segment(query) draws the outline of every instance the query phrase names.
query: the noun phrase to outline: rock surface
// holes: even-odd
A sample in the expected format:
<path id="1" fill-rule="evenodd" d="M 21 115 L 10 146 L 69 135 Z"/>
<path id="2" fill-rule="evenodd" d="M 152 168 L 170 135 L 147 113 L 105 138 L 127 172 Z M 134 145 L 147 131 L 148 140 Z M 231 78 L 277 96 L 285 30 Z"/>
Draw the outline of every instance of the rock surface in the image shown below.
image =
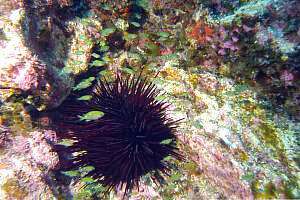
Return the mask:
<path id="1" fill-rule="evenodd" d="M 55 135 L 55 132 L 49 131 L 40 132 L 37 131 L 29 133 L 29 137 L 18 136 L 14 138 L 14 140 L 5 145 L 7 147 L 5 151 L 1 153 L 0 164 L 0 195 L 1 199 L 50 199 L 55 197 L 56 193 L 54 183 L 51 176 L 51 170 L 54 170 L 58 164 L 58 155 L 53 150 L 49 143 L 52 142 L 56 142 L 48 135 Z"/>
<path id="2" fill-rule="evenodd" d="M 88 35 L 87 29 L 81 22 L 70 16 L 70 20 L 65 21 L 56 16 L 56 9 L 61 9 L 70 4 L 64 1 L 59 4 L 51 4 L 46 2 L 34 2 L 34 4 L 26 3 L 26 1 L 21 1 L 13 5 L 19 5 L 17 10 L 13 6 L 2 9 L 7 9 L 0 18 L 0 27 L 2 38 L 0 38 L 1 61 L 0 76 L 0 99 L 5 100 L 15 92 L 20 92 L 24 95 L 29 96 L 25 101 L 40 110 L 50 109 L 58 106 L 65 98 L 69 93 L 74 83 L 74 79 L 77 74 L 86 70 L 91 56 L 91 50 L 93 46 L 92 40 L 86 42 L 90 35 Z M 100 28 L 100 22 L 96 25 Z M 83 41 L 83 37 L 88 38 Z M 79 55 L 79 51 L 84 53 Z"/>
<path id="3" fill-rule="evenodd" d="M 0 199 L 30 199 L 64 197 L 65 193 L 58 190 L 60 183 L 53 181 L 59 177 L 53 175 L 52 170 L 57 168 L 58 156 L 48 144 L 57 141 L 46 137 L 56 135 L 50 130 L 35 130 L 36 121 L 28 113 L 28 104 L 41 111 L 58 107 L 72 90 L 84 100 L 89 100 L 88 96 L 83 96 L 98 78 L 105 76 L 109 81 L 116 73 L 131 75 L 143 70 L 143 74 L 156 84 L 163 94 L 156 98 L 167 100 L 170 104 L 170 115 L 174 118 L 183 119 L 178 130 L 179 145 L 186 158 L 186 162 L 174 162 L 175 169 L 160 188 L 150 181 L 147 176 L 143 177 L 140 191 L 134 190 L 128 199 L 253 199 L 257 198 L 268 199 L 300 198 L 297 136 L 300 131 L 299 116 L 299 88 L 300 81 L 299 62 L 299 1 L 266 0 L 242 1 L 201 1 L 200 5 L 197 0 L 179 1 L 111 1 L 107 0 L 91 1 L 72 0 L 48 1 L 35 1 L 31 5 L 23 1 L 12 1 L 4 5 L 4 1 L 0 0 L 0 91 Z M 65 178 L 75 180 L 64 189 L 70 191 L 74 199 L 87 199 L 102 198 L 105 188 L 100 185 L 92 185 L 82 188 L 86 180 L 79 181 L 81 170 L 68 172 L 66 176 L 60 174 L 63 183 Z M 104 197 L 122 199 L 122 193 L 120 188 Z M 70 145 L 67 141 L 58 140 L 59 144 Z"/>

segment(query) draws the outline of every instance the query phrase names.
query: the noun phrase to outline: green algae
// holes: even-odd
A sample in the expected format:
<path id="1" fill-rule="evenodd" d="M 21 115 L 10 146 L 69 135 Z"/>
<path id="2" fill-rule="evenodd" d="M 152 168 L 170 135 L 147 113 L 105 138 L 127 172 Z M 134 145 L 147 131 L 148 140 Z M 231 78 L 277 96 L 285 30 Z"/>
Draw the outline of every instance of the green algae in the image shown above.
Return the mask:
<path id="1" fill-rule="evenodd" d="M 159 192 L 163 199 L 174 199 L 175 196 L 179 196 L 183 199 L 186 194 L 185 192 L 188 187 L 188 186 L 192 185 L 191 180 L 186 177 L 185 173 L 181 170 L 183 168 L 176 170 L 172 170 L 171 174 L 170 175 L 165 181 L 166 181 L 166 185 L 163 187 L 159 188 Z"/>
<path id="2" fill-rule="evenodd" d="M 292 122 L 281 119 L 282 121 L 274 120 L 274 114 L 272 111 L 270 102 L 260 101 L 255 95 L 255 93 L 249 85 L 245 84 L 246 85 L 236 85 L 231 91 L 227 91 L 224 93 L 230 101 L 234 102 L 234 106 L 235 114 L 240 122 L 242 122 L 244 128 L 240 130 L 236 128 L 234 132 L 247 139 L 243 141 L 245 148 L 245 155 L 242 154 L 240 159 L 245 166 L 249 167 L 249 163 L 263 152 L 265 157 L 275 163 L 279 161 L 275 166 L 270 163 L 262 164 L 267 161 L 257 161 L 254 168 L 242 176 L 242 179 L 250 183 L 254 197 L 260 199 L 268 199 L 279 198 L 283 195 L 287 198 L 296 198 L 299 190 L 299 186 L 298 183 L 299 179 L 296 174 L 297 168 L 293 159 L 294 155 L 289 149 L 295 148 L 293 138 L 296 133 L 296 129 L 297 125 L 291 127 Z M 263 173 L 265 177 L 255 177 L 258 175 L 255 169 Z M 249 130 L 249 127 L 251 131 L 245 136 L 242 130 Z M 281 186 L 277 185 L 274 180 L 281 180 Z"/>
<path id="3" fill-rule="evenodd" d="M 288 180 L 284 181 L 278 186 L 277 187 L 273 181 L 265 183 L 257 179 L 253 181 L 252 180 L 251 187 L 252 191 L 255 198 L 260 199 L 275 199 L 282 198 L 282 195 L 284 195 L 284 198 L 291 199 L 299 199 L 300 195 L 299 184 L 296 180 L 295 178 L 291 178 Z"/>
<path id="4" fill-rule="evenodd" d="M 278 151 L 283 151 L 284 149 L 283 143 L 282 142 L 277 132 L 275 127 L 269 122 L 261 122 L 258 128 L 262 137 L 262 140 L 268 145 L 274 149 L 278 149 Z"/>
<path id="5" fill-rule="evenodd" d="M 300 193 L 299 178 L 294 177 L 284 182 L 283 187 L 283 191 L 282 191 L 285 195 L 287 198 L 292 199 L 300 199 Z"/>

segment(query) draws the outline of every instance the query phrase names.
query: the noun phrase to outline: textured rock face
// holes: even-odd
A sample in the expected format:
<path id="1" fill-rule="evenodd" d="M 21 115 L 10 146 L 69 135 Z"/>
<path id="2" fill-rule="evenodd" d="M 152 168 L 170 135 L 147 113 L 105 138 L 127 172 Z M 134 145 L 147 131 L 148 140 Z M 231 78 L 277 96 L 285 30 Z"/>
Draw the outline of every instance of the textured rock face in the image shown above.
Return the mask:
<path id="1" fill-rule="evenodd" d="M 3 155 L 0 159 L 0 199 L 49 199 L 54 197 L 53 189 L 54 187 L 50 177 L 51 175 L 51 170 L 55 169 L 58 163 L 58 157 L 49 144 L 49 142 L 55 142 L 54 132 L 50 131 L 46 131 L 40 132 L 37 131 L 29 133 L 29 137 L 18 136 L 8 145 Z"/>
<path id="2" fill-rule="evenodd" d="M 24 103 L 29 104 L 40 111 L 51 109 L 57 107 L 69 93 L 73 86 L 75 76 L 86 70 L 90 59 L 91 50 L 94 44 L 88 38 L 92 37 L 80 20 L 74 18 L 77 10 L 73 11 L 73 1 L 49 1 L 45 0 L 39 1 L 28 1 L 18 0 L 9 2 L 0 0 L 0 87 L 0 199 L 52 199 L 58 197 L 57 187 L 52 170 L 58 165 L 58 157 L 49 143 L 56 143 L 55 132 L 46 130 L 34 131 L 32 119 L 24 107 Z M 71 6 L 72 12 L 63 12 L 68 10 Z M 100 22 L 94 26 L 101 27 Z M 79 50 L 84 53 L 79 54 Z"/>
<path id="3" fill-rule="evenodd" d="M 205 142 L 205 137 L 198 135 L 194 135 L 192 139 L 188 140 L 184 140 L 184 136 L 179 138 L 190 146 L 192 151 L 196 153 L 191 158 L 199 165 L 199 169 L 210 182 L 214 187 L 218 188 L 219 192 L 225 196 L 230 199 L 252 199 L 253 197 L 250 187 L 246 184 L 240 179 L 241 175 L 244 173 L 243 169 L 231 162 L 233 159 L 232 155 L 224 153 L 218 144 L 209 143 Z"/>
<path id="4" fill-rule="evenodd" d="M 11 11 L 19 8 L 23 5 L 22 4 L 20 0 L 14 0 L 8 1 L 4 0 L 0 0 L 0 16 L 9 14 Z"/>
<path id="5" fill-rule="evenodd" d="M 23 31 L 22 27 L 27 26 L 24 14 L 25 10 L 19 9 L 11 12 L 9 16 L 3 16 L 0 20 L 0 27 L 5 38 L 0 41 L 0 47 L 2 54 L 0 59 L 2 63 L 0 69 L 0 86 L 6 90 L 0 90 L 0 97 L 4 99 L 9 96 L 15 91 L 20 91 L 25 94 L 34 96 L 30 102 L 40 110 L 57 106 L 64 98 L 64 96 L 68 94 L 69 88 L 72 83 L 73 82 L 65 77 L 59 75 L 59 68 L 46 62 L 38 55 L 29 48 L 26 43 L 26 38 L 22 32 Z M 13 90 L 9 90 L 10 87 Z"/>
<path id="6" fill-rule="evenodd" d="M 54 3 L 47 1 L 37 1 L 31 2 L 23 1 L 19 1 L 13 4 L 1 8 L 5 10 L 0 18 L 0 49 L 2 53 L 0 59 L 1 63 L 0 70 L 0 99 L 4 100 L 12 94 L 20 91 L 23 95 L 31 97 L 26 99 L 27 103 L 31 104 L 39 110 L 51 109 L 59 105 L 69 93 L 74 83 L 74 76 L 87 69 L 88 63 L 93 45 L 93 41 L 81 40 L 78 38 L 89 38 L 88 32 L 81 23 L 81 22 L 75 19 L 77 9 L 73 12 L 73 5 L 72 1 L 61 1 Z M 78 50 L 85 52 L 79 55 Z M 96 26 L 100 27 L 99 22 Z M 66 11 L 72 10 L 71 13 Z M 65 67 L 66 70 L 61 70 Z"/>
<path id="7" fill-rule="evenodd" d="M 53 180 L 51 171 L 57 163 L 57 157 L 48 144 L 47 134 L 55 141 L 54 133 L 50 131 L 33 132 L 34 125 L 31 118 L 24 108 L 24 102 L 32 105 L 39 110 L 51 109 L 60 104 L 68 94 L 73 85 L 74 79 L 79 83 L 74 89 L 80 93 L 88 89 L 92 82 L 102 76 L 112 77 L 116 71 L 126 74 L 133 74 L 144 68 L 143 74 L 155 83 L 165 93 L 161 98 L 171 103 L 170 114 L 173 118 L 183 119 L 179 132 L 180 146 L 186 155 L 187 162 L 175 163 L 176 168 L 163 186 L 159 188 L 145 177 L 139 191 L 133 191 L 131 199 L 261 199 L 285 199 L 299 198 L 299 168 L 296 155 L 298 146 L 296 137 L 300 131 L 300 122 L 291 120 L 284 113 L 286 107 L 298 120 L 300 111 L 300 70 L 299 66 L 300 58 L 299 0 L 257 0 L 249 1 L 231 0 L 199 1 L 193 0 L 179 1 L 139 0 L 135 1 L 87 0 L 41 0 L 37 1 L 21 0 L 0 0 L 0 104 L 0 199 L 50 199 L 57 194 L 57 184 Z M 74 199 L 93 199 L 103 192 L 103 187 L 98 185 L 81 189 L 87 178 L 74 185 L 66 186 L 60 194 L 74 195 Z M 79 180 L 81 171 L 69 171 L 69 180 L 73 178 Z M 121 199 L 123 194 L 115 195 L 111 193 L 112 198 Z M 20 97 L 23 98 L 21 102 L 9 101 Z M 80 74 L 90 69 L 94 73 Z M 67 141 L 59 142 L 66 145 L 72 145 Z M 96 71 L 105 67 L 104 73 Z M 134 7 L 131 2 L 138 2 Z M 87 95 L 81 99 L 89 99 Z M 279 104 L 284 104 L 278 110 Z M 91 11 L 86 15 L 85 10 Z"/>

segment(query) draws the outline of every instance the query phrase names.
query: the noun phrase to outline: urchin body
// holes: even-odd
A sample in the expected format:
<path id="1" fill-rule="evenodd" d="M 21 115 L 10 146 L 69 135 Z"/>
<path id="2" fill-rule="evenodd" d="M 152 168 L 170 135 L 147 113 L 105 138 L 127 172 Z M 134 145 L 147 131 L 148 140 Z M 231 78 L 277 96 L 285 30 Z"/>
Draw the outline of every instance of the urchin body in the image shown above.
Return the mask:
<path id="1" fill-rule="evenodd" d="M 64 112 L 71 131 L 68 136 L 76 141 L 73 145 L 69 147 L 70 151 L 77 154 L 73 159 L 72 167 L 76 168 L 84 166 L 93 166 L 95 169 L 86 175 L 92 177 L 100 183 L 108 187 L 110 190 L 116 186 L 125 187 L 125 194 L 134 187 L 139 185 L 139 181 L 142 176 L 153 171 L 151 178 L 156 182 L 162 179 L 163 175 L 168 175 L 170 170 L 170 163 L 164 159 L 169 156 L 173 157 L 176 159 L 182 159 L 176 146 L 176 131 L 177 123 L 166 115 L 168 103 L 154 99 L 160 92 L 153 83 L 150 83 L 140 77 L 123 79 L 118 76 L 115 81 L 109 83 L 105 80 L 100 80 L 92 92 L 92 99 L 84 103 L 77 102 L 65 107 Z M 100 111 L 105 114 L 99 119 L 88 121 L 78 121 L 78 116 L 93 110 Z"/>

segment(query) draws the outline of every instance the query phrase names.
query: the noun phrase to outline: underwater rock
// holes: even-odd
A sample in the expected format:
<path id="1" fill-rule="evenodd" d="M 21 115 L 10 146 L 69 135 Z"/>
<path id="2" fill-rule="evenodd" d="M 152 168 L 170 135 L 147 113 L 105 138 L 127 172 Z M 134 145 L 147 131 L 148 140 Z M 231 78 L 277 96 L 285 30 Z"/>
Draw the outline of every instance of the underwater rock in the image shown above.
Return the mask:
<path id="1" fill-rule="evenodd" d="M 104 76 L 108 81 L 117 73 L 128 75 L 138 74 L 143 68 L 143 75 L 156 84 L 163 94 L 158 96 L 156 100 L 167 100 L 170 104 L 168 115 L 175 119 L 182 119 L 179 129 L 179 146 L 186 156 L 187 161 L 173 163 L 176 168 L 162 186 L 155 185 L 147 176 L 143 177 L 140 190 L 132 192 L 130 199 L 274 199 L 299 198 L 299 170 L 297 154 L 297 140 L 300 124 L 290 119 L 284 112 L 288 111 L 299 120 L 300 91 L 299 44 L 300 40 L 299 17 L 299 1 L 267 0 L 213 0 L 162 1 L 61 0 L 54 1 L 46 0 L 35 1 L 23 0 L 13 0 L 4 5 L 5 0 L 0 0 L 0 47 L 1 51 L 0 80 L 2 88 L 0 92 L 0 163 L 1 183 L 0 198 L 9 196 L 13 199 L 37 198 L 31 195 L 32 188 L 23 182 L 27 178 L 34 187 L 40 187 L 33 195 L 39 193 L 45 199 L 69 195 L 76 199 L 101 199 L 105 189 L 102 185 L 82 187 L 86 182 L 92 182 L 91 177 L 83 178 L 85 171 L 69 171 L 69 175 L 60 170 L 55 176 L 56 182 L 50 177 L 44 185 L 39 176 L 54 168 L 54 164 L 44 161 L 46 168 L 42 165 L 36 167 L 37 163 L 43 163 L 38 154 L 46 144 L 56 142 L 55 132 L 44 131 L 32 134 L 32 130 L 37 124 L 51 129 L 51 122 L 46 114 L 53 111 L 39 113 L 36 117 L 37 122 L 24 110 L 36 108 L 40 110 L 54 108 L 62 102 L 72 88 L 81 96 L 78 100 L 87 102 L 91 96 L 81 94 L 92 89 L 93 83 Z M 119 187 L 112 192 L 106 195 L 113 199 L 121 198 Z M 46 146 L 43 159 L 53 153 Z M 18 163 L 24 164 L 26 173 L 19 173 L 21 168 Z M 69 146 L 71 141 L 58 141 L 61 145 Z M 50 155 L 52 163 L 56 163 L 55 156 Z M 45 139 L 37 140 L 40 134 L 44 134 Z M 35 150 L 24 148 L 33 144 Z M 31 182 L 37 177 L 38 186 Z M 8 161 L 8 156 L 14 159 L 15 163 Z M 69 161 L 63 157 L 60 164 Z M 16 103 L 21 97 L 24 101 Z"/>
<path id="2" fill-rule="evenodd" d="M 19 0 L 12 0 L 8 1 L 4 0 L 0 0 L 0 16 L 9 14 L 12 10 L 15 10 L 21 7 L 22 5 L 21 1 Z"/>
<path id="3" fill-rule="evenodd" d="M 0 149 L 6 147 L 10 142 L 11 144 L 11 138 L 9 128 L 4 126 L 0 124 Z"/>
<path id="4" fill-rule="evenodd" d="M 68 92 L 71 81 L 59 75 L 56 68 L 48 65 L 40 59 L 40 57 L 32 52 L 24 43 L 24 39 L 25 39 L 20 31 L 24 18 L 24 11 L 20 9 L 12 12 L 9 18 L 4 18 L 0 23 L 7 40 L 1 40 L 0 47 L 2 54 L 0 60 L 1 60 L 0 75 L 0 84 L 1 88 L 0 93 L 0 98 L 4 100 L 15 92 L 21 92 L 24 94 L 33 96 L 32 104 L 38 109 L 42 110 L 47 107 L 56 107 Z"/>
<path id="5" fill-rule="evenodd" d="M 281 119 L 275 123 L 267 123 L 266 112 L 273 112 L 261 108 L 255 92 L 237 84 L 232 79 L 222 78 L 210 73 L 206 72 L 204 77 L 202 72 L 194 73 L 188 73 L 172 65 L 172 76 L 170 76 L 171 70 L 166 71 L 169 76 L 166 76 L 166 72 L 160 73 L 158 77 L 164 80 L 158 82 L 160 87 L 166 89 L 168 98 L 172 99 L 173 105 L 171 112 L 174 118 L 183 118 L 184 120 L 180 128 L 181 132 L 178 137 L 187 149 L 188 159 L 193 161 L 197 165 L 197 170 L 188 168 L 188 173 L 194 170 L 196 174 L 201 174 L 200 178 L 194 175 L 190 184 L 194 187 L 200 187 L 199 195 L 204 199 L 210 198 L 214 195 L 219 194 L 222 198 L 237 199 L 250 199 L 262 197 L 264 195 L 270 198 L 280 197 L 284 198 L 298 196 L 287 194 L 290 190 L 294 192 L 297 191 L 297 186 L 293 185 L 294 175 L 297 170 L 296 164 L 293 160 L 293 154 L 282 149 L 294 149 L 294 141 L 287 138 L 297 134 L 297 129 L 292 128 L 286 131 L 280 127 L 275 128 L 279 123 L 286 127 L 290 123 Z M 273 182 L 275 178 L 275 177 L 293 189 L 283 189 L 279 187 L 274 188 L 274 193 L 271 194 L 268 189 L 264 189 L 268 182 Z M 179 87 L 184 87 L 181 89 L 187 93 L 179 95 L 173 91 Z M 285 183 L 284 176 L 289 176 L 289 181 Z M 257 127 L 251 123 L 266 124 Z M 205 107 L 197 105 L 201 102 L 205 103 Z M 252 187 L 256 181 L 259 182 L 258 186 Z M 281 175 L 275 175 L 275 171 L 280 172 Z M 205 183 L 198 185 L 205 178 Z M 250 121 L 254 118 L 255 122 Z M 192 91 L 189 87 L 193 87 Z"/>
<path id="6" fill-rule="evenodd" d="M 186 141 L 191 148 L 194 153 L 193 159 L 199 166 L 203 174 L 208 181 L 225 197 L 231 199 L 249 199 L 253 198 L 250 187 L 246 184 L 240 179 L 241 175 L 244 173 L 243 170 L 232 162 L 232 157 L 223 151 L 218 144 L 206 143 L 204 137 L 198 135 L 193 137 L 193 139 Z M 184 140 L 183 138 L 180 139 Z"/>
<path id="7" fill-rule="evenodd" d="M 278 0 L 257 0 L 253 1 L 234 1 L 237 6 L 231 6 L 235 4 L 228 1 L 205 1 L 202 8 L 194 11 L 194 20 L 206 16 L 207 23 L 214 24 L 217 33 L 212 35 L 212 42 L 205 42 L 203 54 L 206 61 L 208 58 L 214 62 L 219 61 L 216 65 L 218 65 L 228 61 L 230 73 L 227 74 L 238 81 L 246 81 L 250 83 L 258 89 L 261 96 L 265 96 L 272 101 L 274 108 L 287 111 L 293 118 L 299 120 L 299 70 L 299 60 L 295 57 L 299 57 L 300 47 L 300 38 L 298 33 L 299 29 L 299 21 L 300 5 L 299 1 L 292 0 L 288 1 Z M 208 13 L 204 14 L 208 9 Z M 212 67 L 211 63 L 207 62 Z"/>
<path id="8" fill-rule="evenodd" d="M 57 4 L 53 5 L 46 2 L 39 2 L 29 3 L 24 1 L 19 9 L 7 11 L 7 15 L 3 15 L 0 19 L 0 28 L 1 32 L 0 47 L 2 54 L 0 59 L 2 63 L 0 69 L 0 97 L 3 101 L 15 93 L 21 93 L 23 97 L 31 97 L 24 100 L 39 110 L 51 109 L 59 105 L 69 93 L 74 83 L 74 76 L 88 69 L 88 63 L 90 59 L 93 43 L 91 39 L 93 33 L 88 32 L 80 20 L 75 19 L 75 15 L 69 17 L 70 20 L 63 21 L 57 13 L 61 13 L 61 9 L 67 9 L 74 6 L 70 1 L 59 1 L 63 5 Z M 99 22 L 94 29 L 99 30 L 100 24 Z"/>
<path id="9" fill-rule="evenodd" d="M 0 198 L 3 199 L 50 199 L 54 197 L 53 190 L 54 190 L 53 181 L 51 178 L 51 170 L 55 169 L 58 163 L 58 157 L 57 155 L 47 141 L 48 140 L 47 135 L 54 135 L 55 133 L 50 134 L 48 130 L 41 132 L 37 131 L 29 133 L 30 137 L 16 136 L 11 144 L 5 151 L 4 155 L 0 159 Z"/>

